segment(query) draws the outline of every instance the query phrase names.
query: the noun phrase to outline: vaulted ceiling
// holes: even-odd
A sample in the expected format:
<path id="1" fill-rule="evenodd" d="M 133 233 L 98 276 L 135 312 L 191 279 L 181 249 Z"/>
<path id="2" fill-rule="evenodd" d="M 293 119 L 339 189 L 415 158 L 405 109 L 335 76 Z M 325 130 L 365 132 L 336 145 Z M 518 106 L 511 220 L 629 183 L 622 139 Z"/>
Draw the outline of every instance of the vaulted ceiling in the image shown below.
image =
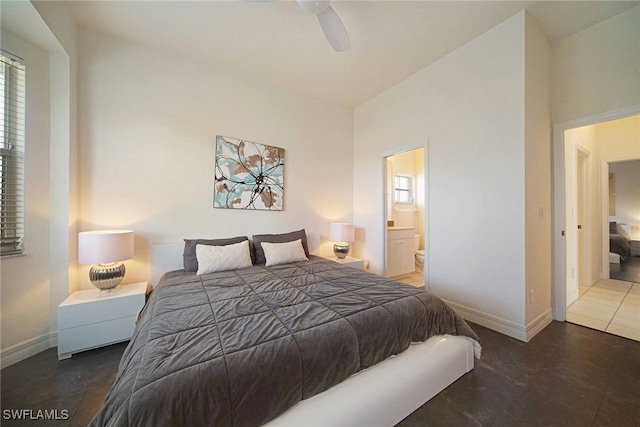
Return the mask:
<path id="1" fill-rule="evenodd" d="M 638 5 L 639 1 L 332 1 L 331 5 L 341 18 L 349 34 L 351 46 L 347 52 L 335 52 L 327 42 L 314 15 L 302 10 L 295 1 L 75 1 L 69 2 L 78 25 L 163 49 L 176 59 L 189 58 L 205 65 L 214 73 L 261 81 L 347 107 L 357 106 L 524 9 L 533 16 L 552 43 Z"/>

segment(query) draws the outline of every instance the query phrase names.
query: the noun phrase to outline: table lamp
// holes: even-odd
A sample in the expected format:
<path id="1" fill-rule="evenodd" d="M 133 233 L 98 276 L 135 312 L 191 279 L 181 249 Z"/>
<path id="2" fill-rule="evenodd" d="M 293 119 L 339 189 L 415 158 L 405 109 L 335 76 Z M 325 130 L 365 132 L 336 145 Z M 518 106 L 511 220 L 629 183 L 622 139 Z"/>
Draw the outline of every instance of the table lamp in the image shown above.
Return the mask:
<path id="1" fill-rule="evenodd" d="M 132 230 L 103 230 L 101 231 L 88 231 L 79 233 L 78 247 L 78 262 L 81 264 L 94 264 L 90 270 L 89 275 L 91 283 L 97 288 L 101 290 L 106 290 L 114 288 L 121 282 L 125 274 L 125 266 L 120 262 L 134 257 L 134 235 Z"/>
<path id="2" fill-rule="evenodd" d="M 338 259 L 342 259 L 346 258 L 350 250 L 349 242 L 354 242 L 354 225 L 350 223 L 331 223 L 330 233 L 330 237 L 334 242 L 334 254 Z"/>

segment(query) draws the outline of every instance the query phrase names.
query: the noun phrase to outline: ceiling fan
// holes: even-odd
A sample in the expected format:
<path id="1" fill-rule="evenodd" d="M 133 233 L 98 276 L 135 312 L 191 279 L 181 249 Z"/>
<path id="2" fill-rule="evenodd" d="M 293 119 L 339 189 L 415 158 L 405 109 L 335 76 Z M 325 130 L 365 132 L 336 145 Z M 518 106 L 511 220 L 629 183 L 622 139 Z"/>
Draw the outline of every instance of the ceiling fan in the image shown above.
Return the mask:
<path id="1" fill-rule="evenodd" d="M 337 13 L 330 5 L 330 0 L 295 0 L 302 10 L 316 15 L 327 40 L 334 50 L 338 52 L 347 51 L 350 47 L 350 43 L 348 34 L 345 27 Z M 274 2 L 280 0 L 246 0 L 257 2 Z"/>
<path id="2" fill-rule="evenodd" d="M 330 5 L 330 0 L 296 0 L 301 9 L 305 11 L 316 15 L 327 40 L 334 50 L 339 52 L 348 50 L 350 46 L 349 37 L 345 27 L 337 13 Z"/>

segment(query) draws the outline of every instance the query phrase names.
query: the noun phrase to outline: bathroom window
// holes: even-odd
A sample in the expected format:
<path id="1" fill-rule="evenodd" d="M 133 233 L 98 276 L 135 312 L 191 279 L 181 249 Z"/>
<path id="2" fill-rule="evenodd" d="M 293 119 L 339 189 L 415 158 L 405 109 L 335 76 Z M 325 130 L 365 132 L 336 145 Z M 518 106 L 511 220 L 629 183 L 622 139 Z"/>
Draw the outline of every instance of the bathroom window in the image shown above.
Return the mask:
<path id="1" fill-rule="evenodd" d="M 413 190 L 414 184 L 414 179 L 412 176 L 402 175 L 394 175 L 394 183 L 395 203 L 400 204 L 414 204 Z"/>

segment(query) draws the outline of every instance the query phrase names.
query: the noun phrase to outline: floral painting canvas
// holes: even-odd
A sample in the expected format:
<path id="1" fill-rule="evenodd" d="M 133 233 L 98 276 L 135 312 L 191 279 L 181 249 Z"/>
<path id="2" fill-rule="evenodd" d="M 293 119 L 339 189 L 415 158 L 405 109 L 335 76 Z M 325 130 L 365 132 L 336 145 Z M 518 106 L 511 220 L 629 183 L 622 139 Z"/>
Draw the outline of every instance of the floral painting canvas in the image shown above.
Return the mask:
<path id="1" fill-rule="evenodd" d="M 277 147 L 217 135 L 216 142 L 216 150 L 214 186 L 214 208 L 220 208 L 262 210 L 283 210 L 284 182 L 284 149 Z"/>

